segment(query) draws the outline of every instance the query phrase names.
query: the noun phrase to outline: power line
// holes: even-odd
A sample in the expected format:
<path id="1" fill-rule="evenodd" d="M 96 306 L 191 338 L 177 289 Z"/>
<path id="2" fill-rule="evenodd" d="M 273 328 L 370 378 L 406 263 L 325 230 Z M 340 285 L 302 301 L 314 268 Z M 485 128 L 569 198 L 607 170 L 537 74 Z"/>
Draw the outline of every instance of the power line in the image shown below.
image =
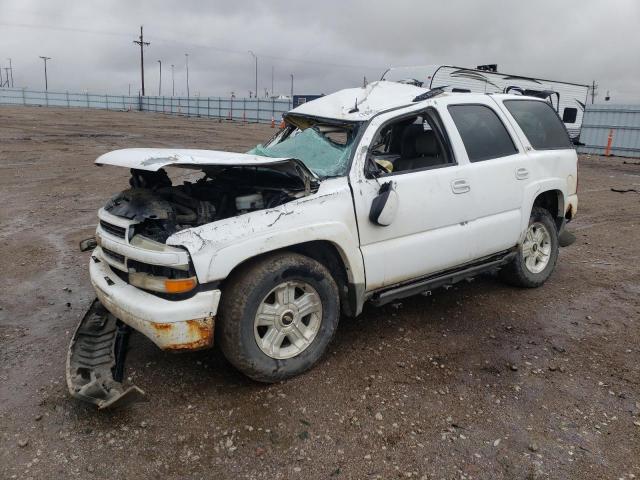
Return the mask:
<path id="1" fill-rule="evenodd" d="M 0 22 L 0 26 L 16 27 L 20 28 L 39 29 L 58 31 L 82 33 L 96 35 L 121 36 L 128 36 L 128 34 L 120 32 L 100 30 L 93 30 L 71 27 L 66 27 L 37 24 L 31 24 Z M 260 53 L 260 57 L 263 58 L 287 62 L 333 67 L 338 68 L 361 69 L 369 69 L 374 70 L 385 69 L 389 66 L 380 66 L 353 64 L 344 64 L 338 63 L 279 56 Z M 201 43 L 193 43 L 153 36 L 150 39 L 157 43 L 163 43 L 186 47 L 197 48 L 201 48 L 226 54 L 241 55 L 246 55 L 246 50 L 239 50 L 227 49 Z"/>
<path id="2" fill-rule="evenodd" d="M 149 46 L 151 42 L 144 42 L 143 31 L 143 26 L 140 26 L 140 35 L 138 41 L 134 40 L 133 43 L 139 45 L 140 47 L 141 74 L 141 90 L 142 96 L 145 96 L 144 68 L 144 46 Z"/>
<path id="3" fill-rule="evenodd" d="M 595 81 L 592 82 L 592 86 L 590 87 L 589 88 L 591 95 L 592 104 L 594 104 L 595 100 L 595 96 L 597 95 L 597 91 L 598 85 Z"/>
<path id="4" fill-rule="evenodd" d="M 48 87 L 47 68 L 47 61 L 51 59 L 51 57 L 41 56 L 39 58 L 43 59 L 44 63 L 44 67 L 45 85 L 45 91 L 48 91 Z"/>
<path id="5" fill-rule="evenodd" d="M 189 55 L 188 53 L 185 53 L 186 65 L 186 82 L 187 92 L 187 96 L 188 100 L 190 98 L 189 83 L 189 65 L 188 61 Z"/>
<path id="6" fill-rule="evenodd" d="M 12 60 L 11 58 L 8 58 L 9 62 L 10 78 L 11 82 L 10 83 L 11 88 L 15 87 L 14 86 L 13 77 Z"/>

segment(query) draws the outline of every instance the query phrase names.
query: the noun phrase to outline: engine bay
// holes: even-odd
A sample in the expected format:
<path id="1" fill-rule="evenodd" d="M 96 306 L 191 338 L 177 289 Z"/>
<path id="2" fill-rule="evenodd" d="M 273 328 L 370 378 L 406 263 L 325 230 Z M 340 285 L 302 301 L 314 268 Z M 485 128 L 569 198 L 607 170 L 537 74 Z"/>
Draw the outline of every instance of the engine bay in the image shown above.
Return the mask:
<path id="1" fill-rule="evenodd" d="M 131 169 L 130 188 L 119 193 L 110 199 L 104 207 L 106 211 L 114 215 L 139 222 L 129 233 L 130 239 L 137 233 L 158 242 L 165 243 L 168 237 L 181 230 L 213 222 L 257 210 L 273 208 L 305 195 L 307 190 L 300 183 L 298 178 L 266 168 L 254 167 L 236 167 L 232 168 L 213 168 L 204 171 L 204 175 L 195 181 L 185 181 L 179 185 L 174 185 L 166 170 L 151 171 Z"/>

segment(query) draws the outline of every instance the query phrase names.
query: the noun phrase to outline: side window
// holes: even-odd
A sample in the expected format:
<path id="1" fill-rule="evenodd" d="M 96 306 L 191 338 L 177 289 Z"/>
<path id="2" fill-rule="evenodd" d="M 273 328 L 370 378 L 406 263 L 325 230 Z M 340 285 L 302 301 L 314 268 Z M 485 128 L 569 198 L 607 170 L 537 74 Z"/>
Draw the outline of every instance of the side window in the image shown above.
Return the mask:
<path id="1" fill-rule="evenodd" d="M 564 123 L 575 123 L 577 118 L 577 108 L 565 108 L 563 111 L 563 115 L 562 119 Z"/>
<path id="2" fill-rule="evenodd" d="M 369 151 L 369 161 L 378 171 L 376 175 L 437 168 L 453 164 L 453 158 L 449 148 L 440 123 L 426 111 L 388 123 L 379 130 L 371 144 Z"/>
<path id="3" fill-rule="evenodd" d="M 566 149 L 573 148 L 566 129 L 564 125 L 553 108 L 547 103 L 542 101 L 524 100 L 505 100 L 504 105 L 514 118 L 531 144 L 533 148 L 538 150 L 553 149 Z"/>
<path id="4" fill-rule="evenodd" d="M 487 106 L 474 104 L 467 105 L 452 105 L 448 107 L 450 113 L 463 141 L 470 161 L 475 162 L 512 155 L 518 152 L 506 128 L 495 112 Z"/>

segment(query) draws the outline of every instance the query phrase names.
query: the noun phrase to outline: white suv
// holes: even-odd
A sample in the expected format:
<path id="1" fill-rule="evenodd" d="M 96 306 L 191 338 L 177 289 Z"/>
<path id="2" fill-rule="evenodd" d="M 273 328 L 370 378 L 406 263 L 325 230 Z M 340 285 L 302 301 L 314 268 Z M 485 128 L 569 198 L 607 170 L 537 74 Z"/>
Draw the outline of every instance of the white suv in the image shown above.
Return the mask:
<path id="1" fill-rule="evenodd" d="M 577 157 L 563 124 L 551 106 L 540 99 L 519 96 L 451 93 L 381 80 L 362 88 L 343 90 L 295 108 L 284 116 L 284 125 L 270 141 L 244 154 L 204 150 L 128 149 L 105 153 L 95 163 L 131 168 L 131 188 L 116 195 L 101 209 L 90 266 L 91 280 L 98 298 L 79 326 L 69 351 L 67 380 L 72 395 L 105 407 L 137 398 L 142 392 L 135 386 L 125 390 L 121 383 L 128 327 L 141 332 L 164 350 L 190 350 L 211 347 L 215 341 L 231 364 L 255 380 L 274 383 L 305 371 L 319 360 L 334 335 L 340 315 L 357 316 L 366 300 L 379 305 L 496 269 L 506 282 L 523 287 L 540 287 L 550 276 L 557 260 L 559 243 L 570 244 L 571 236 L 563 227 L 577 212 Z M 193 180 L 174 186 L 164 167 L 182 167 L 191 171 Z"/>

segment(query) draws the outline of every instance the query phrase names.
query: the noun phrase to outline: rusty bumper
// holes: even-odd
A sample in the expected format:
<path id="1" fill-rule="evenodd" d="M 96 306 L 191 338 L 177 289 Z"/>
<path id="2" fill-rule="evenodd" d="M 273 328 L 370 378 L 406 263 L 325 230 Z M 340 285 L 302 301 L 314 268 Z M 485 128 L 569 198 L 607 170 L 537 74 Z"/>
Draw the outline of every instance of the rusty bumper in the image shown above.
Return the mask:
<path id="1" fill-rule="evenodd" d="M 90 262 L 91 281 L 100 302 L 111 314 L 129 326 L 145 335 L 163 350 L 179 351 L 204 349 L 213 346 L 215 317 L 221 294 L 219 290 L 200 291 L 190 298 L 176 301 L 167 300 L 141 290 L 128 284 L 115 274 L 105 262 L 99 260 L 99 256 L 94 253 Z"/>

